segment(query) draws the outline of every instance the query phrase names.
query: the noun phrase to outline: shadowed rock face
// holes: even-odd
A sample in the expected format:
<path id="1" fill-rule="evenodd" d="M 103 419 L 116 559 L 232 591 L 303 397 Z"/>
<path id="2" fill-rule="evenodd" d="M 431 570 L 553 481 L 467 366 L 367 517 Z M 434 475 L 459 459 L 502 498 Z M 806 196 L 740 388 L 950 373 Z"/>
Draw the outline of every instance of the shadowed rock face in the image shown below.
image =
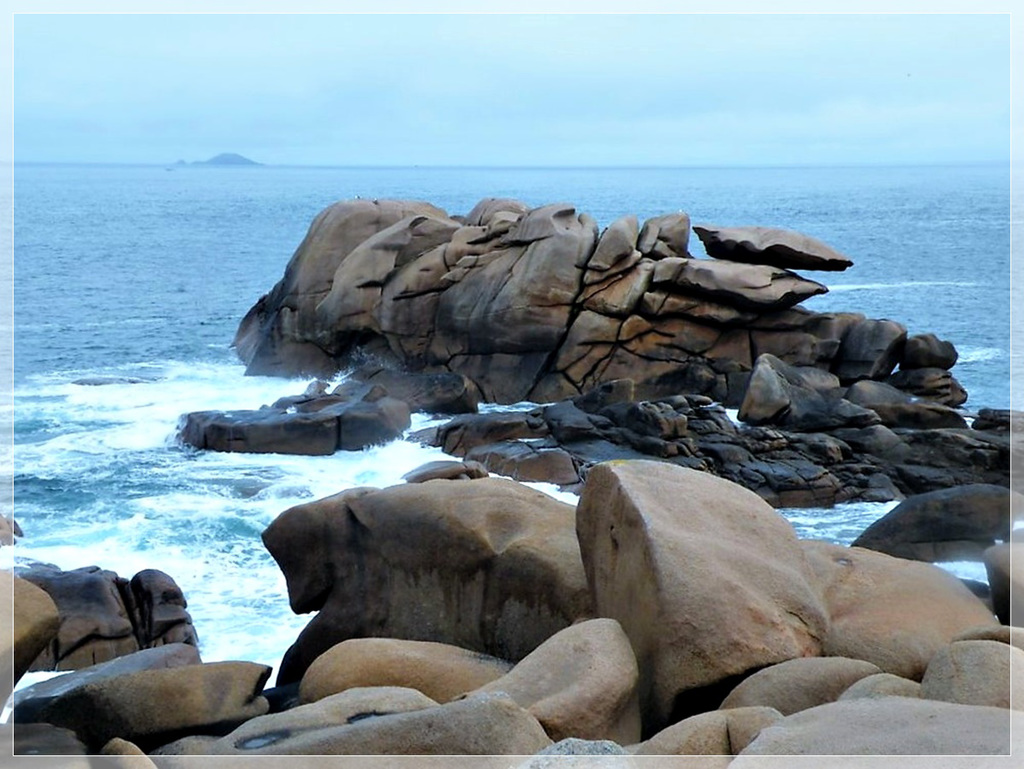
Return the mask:
<path id="1" fill-rule="evenodd" d="M 250 309 L 238 329 L 234 343 L 250 374 L 330 376 L 368 356 L 398 369 L 460 373 L 477 386 L 484 399 L 492 402 L 551 401 L 569 397 L 611 380 L 632 377 L 644 398 L 689 391 L 738 405 L 755 358 L 767 352 L 789 364 L 835 370 L 844 379 L 887 377 L 899 360 L 906 331 L 892 339 L 860 315 L 811 313 L 793 306 L 828 289 L 785 268 L 840 270 L 850 262 L 826 245 L 798 233 L 760 228 L 718 229 L 717 233 L 747 232 L 727 254 L 711 246 L 715 259 L 692 258 L 688 251 L 690 221 L 684 212 L 659 216 L 640 224 L 634 216 L 619 218 L 601 233 L 594 219 L 563 202 L 530 209 L 518 201 L 487 198 L 457 220 L 424 201 L 360 200 L 336 203 L 317 216 L 277 285 Z"/>
<path id="2" fill-rule="evenodd" d="M 853 265 L 853 261 L 816 238 L 785 229 L 752 226 L 748 227 L 719 227 L 712 225 L 693 226 L 710 257 L 738 262 L 770 265 L 784 268 L 841 271 Z"/>

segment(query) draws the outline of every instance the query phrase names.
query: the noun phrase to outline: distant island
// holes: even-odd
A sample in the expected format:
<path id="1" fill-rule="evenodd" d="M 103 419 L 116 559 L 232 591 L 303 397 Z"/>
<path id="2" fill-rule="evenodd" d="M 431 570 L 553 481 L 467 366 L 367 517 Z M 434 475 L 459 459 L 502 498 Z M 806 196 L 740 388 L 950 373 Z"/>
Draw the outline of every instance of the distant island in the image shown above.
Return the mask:
<path id="1" fill-rule="evenodd" d="M 236 153 L 222 153 L 204 161 L 195 161 L 189 164 L 182 160 L 177 161 L 176 165 L 211 165 L 234 166 L 258 166 L 263 164 L 255 161 Z"/>

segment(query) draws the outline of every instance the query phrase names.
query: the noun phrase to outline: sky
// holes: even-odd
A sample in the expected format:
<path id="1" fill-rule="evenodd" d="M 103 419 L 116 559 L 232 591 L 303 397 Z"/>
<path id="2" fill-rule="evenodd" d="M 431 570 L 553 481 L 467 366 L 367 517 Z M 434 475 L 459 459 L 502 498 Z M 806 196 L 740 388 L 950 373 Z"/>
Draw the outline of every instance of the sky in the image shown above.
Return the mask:
<path id="1" fill-rule="evenodd" d="M 1008 162 L 1010 151 L 1010 24 L 1007 15 L 563 15 L 115 15 L 16 15 L 13 20 L 13 149 L 15 162 L 173 163 L 233 151 L 267 164 L 307 165 L 624 166 Z"/>

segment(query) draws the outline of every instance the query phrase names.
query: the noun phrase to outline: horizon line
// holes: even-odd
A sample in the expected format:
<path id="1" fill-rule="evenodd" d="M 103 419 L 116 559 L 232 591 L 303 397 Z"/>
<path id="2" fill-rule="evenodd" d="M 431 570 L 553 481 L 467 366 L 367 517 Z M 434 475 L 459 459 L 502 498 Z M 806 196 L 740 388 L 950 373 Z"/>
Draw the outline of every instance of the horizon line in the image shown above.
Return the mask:
<path id="1" fill-rule="evenodd" d="M 291 168 L 357 170 L 404 170 L 413 169 L 436 170 L 646 170 L 750 168 L 834 168 L 857 167 L 906 167 L 984 165 L 1013 165 L 1012 158 L 1000 159 L 924 160 L 918 161 L 850 161 L 804 162 L 653 164 L 648 163 L 591 165 L 571 164 L 567 165 L 525 164 L 506 165 L 496 164 L 465 164 L 327 163 L 267 163 L 255 161 L 243 164 L 219 164 L 202 161 L 179 162 L 127 161 L 20 160 L 5 160 L 0 163 L 12 166 L 101 166 L 182 168 L 221 169 Z"/>

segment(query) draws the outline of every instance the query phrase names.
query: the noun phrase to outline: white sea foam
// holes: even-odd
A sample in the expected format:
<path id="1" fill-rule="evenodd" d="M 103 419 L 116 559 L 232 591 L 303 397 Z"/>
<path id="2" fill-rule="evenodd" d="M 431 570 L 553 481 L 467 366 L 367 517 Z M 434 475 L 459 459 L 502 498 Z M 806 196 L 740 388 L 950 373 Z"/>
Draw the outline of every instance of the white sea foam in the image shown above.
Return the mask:
<path id="1" fill-rule="evenodd" d="M 963 346 L 958 349 L 957 365 L 976 363 L 997 360 L 1005 357 L 1006 353 L 1003 349 L 996 347 L 979 347 Z"/>
<path id="2" fill-rule="evenodd" d="M 242 376 L 241 366 L 168 364 L 150 381 L 132 384 L 73 385 L 71 379 L 97 372 L 74 372 L 63 377 L 36 377 L 18 389 L 17 420 L 47 427 L 14 449 L 14 472 L 53 489 L 67 488 L 62 511 L 36 501 L 29 485 L 23 485 L 17 513 L 26 535 L 15 548 L 18 561 L 38 560 L 70 569 L 94 564 L 128 577 L 145 568 L 158 568 L 170 574 L 185 591 L 205 661 L 243 658 L 274 666 L 309 618 L 292 615 L 282 574 L 260 542 L 260 532 L 286 508 L 356 486 L 387 486 L 401 483 L 403 474 L 425 462 L 448 457 L 441 450 L 404 441 L 326 457 L 198 452 L 177 446 L 174 439 L 181 414 L 192 410 L 253 408 L 304 391 L 305 381 Z M 415 415 L 413 430 L 441 421 L 428 415 Z"/>
<path id="3" fill-rule="evenodd" d="M 900 290 L 908 287 L 931 286 L 964 287 L 973 287 L 979 285 L 975 282 L 963 281 L 905 281 L 907 282 L 877 283 L 833 284 L 828 285 L 829 293 L 842 292 L 876 290 Z"/>
<path id="4" fill-rule="evenodd" d="M 988 582 L 987 570 L 982 562 L 974 561 L 956 561 L 954 562 L 936 562 L 935 565 L 940 567 L 958 577 L 962 579 L 968 579 L 982 583 L 987 584 Z"/>
<path id="5" fill-rule="evenodd" d="M 21 425 L 12 460 L 19 480 L 16 513 L 26 534 L 13 549 L 17 561 L 39 560 L 68 570 L 94 564 L 128 578 L 144 568 L 158 568 L 170 574 L 183 589 L 198 633 L 203 660 L 247 659 L 275 667 L 310 617 L 291 613 L 284 577 L 260 540 L 261 531 L 287 508 L 358 486 L 384 487 L 401 483 L 403 474 L 428 461 L 451 458 L 439 449 L 404 441 L 324 457 L 198 452 L 175 444 L 179 415 L 192 410 L 253 408 L 304 391 L 307 381 L 242 376 L 242 366 L 229 364 L 171 365 L 134 367 L 132 373 L 147 377 L 142 383 L 93 386 L 73 385 L 73 378 L 112 373 L 83 371 L 31 379 L 16 390 L 16 430 Z M 820 510 L 782 509 L 802 538 L 817 538 L 847 544 L 896 503 L 852 505 Z M 574 506 L 579 498 L 551 484 L 529 483 L 534 488 Z M 410 432 L 442 424 L 447 418 L 415 413 Z M 530 410 L 536 403 L 485 406 L 482 411 Z"/>

